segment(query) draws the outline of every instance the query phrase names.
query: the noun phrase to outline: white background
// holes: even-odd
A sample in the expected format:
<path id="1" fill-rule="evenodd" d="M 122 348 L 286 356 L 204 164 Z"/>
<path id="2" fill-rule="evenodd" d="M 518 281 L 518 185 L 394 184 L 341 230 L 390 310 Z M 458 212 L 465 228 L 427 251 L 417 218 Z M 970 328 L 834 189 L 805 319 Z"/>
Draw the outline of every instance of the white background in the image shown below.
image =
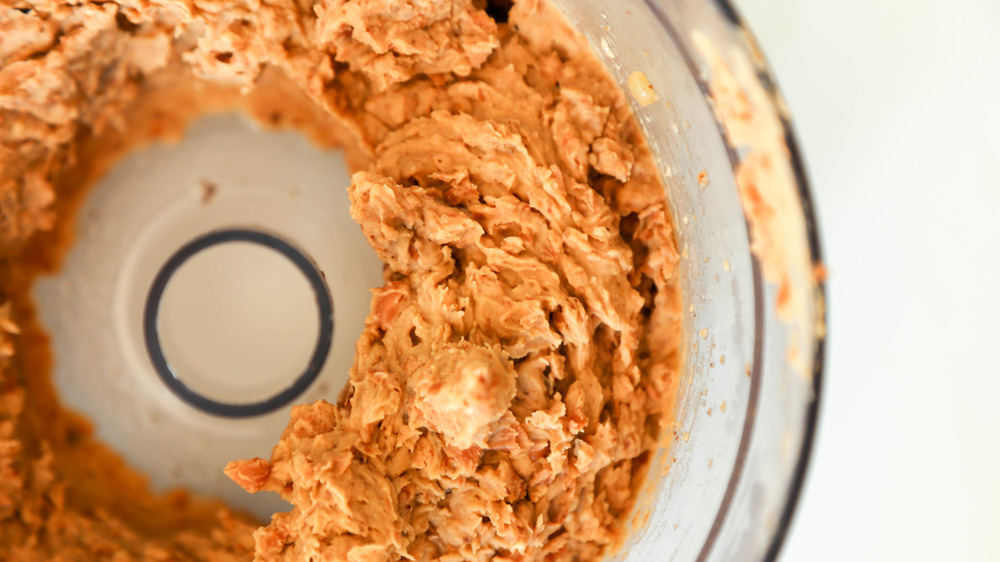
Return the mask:
<path id="1" fill-rule="evenodd" d="M 868 560 L 1000 560 L 1000 254 L 1000 0 L 736 0 L 737 5 L 761 43 L 790 106 L 818 202 L 826 258 L 829 265 L 830 340 L 819 436 L 803 498 L 781 561 Z"/>

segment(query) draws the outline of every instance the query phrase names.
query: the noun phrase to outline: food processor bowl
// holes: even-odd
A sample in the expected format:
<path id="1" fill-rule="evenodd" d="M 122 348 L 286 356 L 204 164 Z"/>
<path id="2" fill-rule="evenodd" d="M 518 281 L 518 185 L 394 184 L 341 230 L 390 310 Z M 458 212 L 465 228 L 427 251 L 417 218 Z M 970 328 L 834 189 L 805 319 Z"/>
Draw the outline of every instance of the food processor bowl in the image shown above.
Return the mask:
<path id="1" fill-rule="evenodd" d="M 182 487 L 221 498 L 264 519 L 288 506 L 271 494 L 249 495 L 221 474 L 226 460 L 269 456 L 295 403 L 335 399 L 344 384 L 369 304 L 369 288 L 381 284 L 381 265 L 348 213 L 347 194 L 328 185 L 349 182 L 347 167 L 338 151 L 321 150 L 293 131 L 264 131 L 238 115 L 214 115 L 191 124 L 181 142 L 134 150 L 101 179 L 80 205 L 75 240 L 58 272 L 34 285 L 40 320 L 52 335 L 53 381 L 65 404 L 92 419 L 98 436 L 149 477 L 155 489 Z M 622 549 L 608 554 L 612 560 L 766 560 L 775 558 L 795 507 L 815 430 L 825 332 L 822 275 L 815 222 L 801 164 L 782 103 L 752 38 L 726 2 L 713 0 L 553 0 L 574 26 L 582 32 L 626 93 L 630 76 L 644 76 L 660 98 L 644 106 L 627 94 L 657 162 L 668 193 L 681 257 L 684 365 L 679 373 L 676 415 L 664 423 L 662 445 L 651 460 Z M 190 362 L 207 365 L 244 348 L 241 382 L 191 377 Z M 270 347 L 248 346 L 247 341 L 266 341 Z"/>

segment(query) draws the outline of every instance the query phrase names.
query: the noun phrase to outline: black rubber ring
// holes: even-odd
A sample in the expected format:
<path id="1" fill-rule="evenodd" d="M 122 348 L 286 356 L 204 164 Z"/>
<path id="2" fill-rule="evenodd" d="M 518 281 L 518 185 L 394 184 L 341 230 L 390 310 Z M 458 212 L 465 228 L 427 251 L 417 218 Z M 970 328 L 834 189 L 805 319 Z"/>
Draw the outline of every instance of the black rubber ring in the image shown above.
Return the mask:
<path id="1" fill-rule="evenodd" d="M 209 232 L 184 245 L 169 258 L 157 274 L 148 293 L 144 313 L 143 329 L 147 352 L 160 379 L 176 395 L 190 405 L 204 412 L 222 417 L 239 418 L 257 416 L 271 412 L 287 404 L 304 392 L 317 377 L 329 353 L 334 329 L 332 298 L 323 276 L 314 262 L 289 242 L 269 233 L 249 228 L 228 228 Z M 159 309 L 164 291 L 170 279 L 183 263 L 199 252 L 215 245 L 229 242 L 251 242 L 277 251 L 293 262 L 308 280 L 314 292 L 319 313 L 320 329 L 314 352 L 304 372 L 289 386 L 277 394 L 265 400 L 249 403 L 227 403 L 213 400 L 198 393 L 184 383 L 174 371 L 164 354 L 160 341 L 157 324 Z"/>

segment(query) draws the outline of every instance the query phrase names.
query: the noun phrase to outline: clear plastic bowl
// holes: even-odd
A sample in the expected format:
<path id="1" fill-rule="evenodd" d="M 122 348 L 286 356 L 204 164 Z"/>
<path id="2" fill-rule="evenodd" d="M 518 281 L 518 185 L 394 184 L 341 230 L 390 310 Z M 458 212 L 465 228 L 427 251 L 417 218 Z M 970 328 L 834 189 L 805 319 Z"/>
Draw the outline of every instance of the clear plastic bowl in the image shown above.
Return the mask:
<path id="1" fill-rule="evenodd" d="M 776 556 L 793 512 L 808 459 L 816 422 L 825 327 L 822 283 L 816 280 L 819 252 L 815 224 L 801 166 L 781 102 L 752 39 L 726 2 L 705 0 L 599 0 L 553 0 L 590 42 L 624 89 L 631 72 L 644 72 L 662 100 L 634 110 L 658 162 L 671 201 L 682 257 L 685 362 L 675 423 L 667 428 L 663 447 L 653 458 L 624 549 L 610 555 L 613 560 L 770 560 Z M 247 495 L 218 470 L 228 459 L 266 456 L 288 419 L 289 405 L 256 418 L 224 419 L 191 408 L 163 387 L 147 361 L 141 339 L 143 298 L 160 263 L 187 240 L 240 218 L 292 238 L 329 274 L 337 327 L 331 354 L 316 383 L 295 402 L 336 397 L 351 359 L 353 346 L 368 306 L 365 289 L 379 283 L 381 267 L 341 203 L 327 201 L 331 177 L 348 181 L 346 166 L 336 153 L 320 151 L 292 132 L 262 133 L 236 117 L 216 116 L 194 123 L 181 143 L 132 152 L 100 181 L 83 205 L 76 239 L 58 275 L 35 286 L 41 317 L 52 333 L 55 384 L 68 405 L 90 416 L 100 436 L 162 489 L 179 486 L 225 498 L 232 505 L 266 516 L 285 505 L 272 495 Z M 722 118 L 735 90 L 746 98 L 752 126 L 741 131 Z M 772 172 L 751 193 L 738 176 L 764 154 Z M 338 207 L 343 221 L 310 212 Z M 719 80 L 724 68 L 732 71 L 733 84 Z M 99 329 L 73 330 L 81 321 Z M 165 463 L 162 450 L 174 452 Z"/>
<path id="2" fill-rule="evenodd" d="M 792 517 L 808 461 L 817 419 L 825 333 L 825 306 L 817 230 L 803 169 L 782 102 L 754 40 L 726 0 L 621 0 L 612 6 L 602 0 L 556 0 L 558 6 L 588 39 L 623 88 L 632 72 L 643 71 L 662 99 L 660 103 L 634 108 L 661 169 L 677 224 L 684 292 L 686 362 L 671 443 L 656 455 L 632 521 L 633 531 L 613 560 L 771 560 L 776 558 Z M 719 91 L 720 65 L 730 72 L 753 112 L 750 135 L 722 119 L 730 92 Z M 736 181 L 741 168 L 764 154 L 773 169 L 767 177 L 783 179 L 751 193 Z M 752 242 L 766 235 L 780 243 L 767 245 Z M 765 201 L 746 199 L 759 194 Z"/>

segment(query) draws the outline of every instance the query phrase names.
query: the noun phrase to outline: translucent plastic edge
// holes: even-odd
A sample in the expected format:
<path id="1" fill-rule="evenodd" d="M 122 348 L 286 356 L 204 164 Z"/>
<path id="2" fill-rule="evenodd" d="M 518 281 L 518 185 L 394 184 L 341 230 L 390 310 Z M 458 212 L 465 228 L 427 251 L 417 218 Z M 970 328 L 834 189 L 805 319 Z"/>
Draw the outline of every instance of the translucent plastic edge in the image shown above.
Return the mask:
<path id="1" fill-rule="evenodd" d="M 765 61 L 757 69 L 756 79 L 767 93 L 771 104 L 775 106 L 788 150 L 789 162 L 800 199 L 811 263 L 814 267 L 822 264 L 822 251 L 819 236 L 819 227 L 803 158 L 790 121 L 785 110 L 776 103 L 779 90 L 772 71 L 756 45 L 756 40 L 742 17 L 729 0 L 710 0 L 735 37 L 742 37 L 746 43 L 737 45 L 751 56 Z M 805 425 L 799 451 L 787 490 L 785 505 L 763 560 L 770 562 L 777 559 L 787 536 L 802 494 L 817 436 L 824 375 L 825 349 L 828 336 L 826 331 L 813 340 L 811 400 L 806 406 Z M 707 560 L 727 518 L 741 479 L 745 459 L 751 445 L 755 416 L 748 416 L 744 423 L 743 434 L 730 480 L 715 520 L 698 557 L 698 561 Z M 656 0 L 643 0 L 677 44 L 689 68 L 706 98 L 710 97 L 709 87 L 702 79 L 679 33 Z M 763 338 L 756 338 L 750 397 L 751 411 L 758 400 Z M 757 260 L 754 255 L 755 315 L 759 329 L 763 316 L 761 306 L 764 301 L 762 290 L 764 283 Z M 826 304 L 815 312 L 817 324 L 827 326 L 828 306 L 825 280 L 817 280 L 813 291 Z M 721 137 L 729 149 L 730 161 L 734 174 L 740 162 L 736 151 L 729 143 L 722 124 L 718 123 Z"/>
<path id="2" fill-rule="evenodd" d="M 735 33 L 741 36 L 758 52 L 754 53 L 764 61 L 758 69 L 757 77 L 774 105 L 785 137 L 790 163 L 800 198 L 811 262 L 814 267 L 823 264 L 819 225 L 805 163 L 790 119 L 786 111 L 775 102 L 780 91 L 775 76 L 761 50 L 756 47 L 757 40 L 740 14 L 730 0 L 712 0 L 719 12 L 725 17 Z M 806 408 L 805 427 L 792 478 L 788 487 L 786 502 L 764 558 L 769 562 L 777 559 L 785 542 L 801 498 L 818 432 L 821 399 L 825 369 L 825 349 L 829 331 L 825 330 L 814 339 L 814 351 L 812 359 L 812 390 L 811 399 Z M 827 327 L 829 307 L 825 279 L 816 280 L 814 289 L 824 304 L 822 308 L 815 311 L 815 322 Z"/>

